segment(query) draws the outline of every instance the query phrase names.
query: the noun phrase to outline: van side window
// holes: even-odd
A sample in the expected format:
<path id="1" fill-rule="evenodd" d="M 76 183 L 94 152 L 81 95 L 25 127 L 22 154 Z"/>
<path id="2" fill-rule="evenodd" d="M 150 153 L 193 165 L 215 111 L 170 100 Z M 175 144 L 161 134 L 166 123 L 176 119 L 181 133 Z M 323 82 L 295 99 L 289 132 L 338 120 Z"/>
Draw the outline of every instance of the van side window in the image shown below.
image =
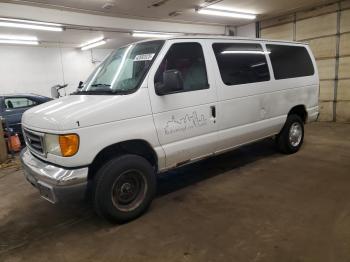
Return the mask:
<path id="1" fill-rule="evenodd" d="M 205 61 L 203 53 L 202 46 L 198 43 L 176 43 L 171 46 L 163 60 L 160 65 L 156 73 L 154 81 L 155 86 L 163 84 L 163 76 L 164 72 L 168 70 L 172 70 L 176 69 L 180 72 L 183 80 L 184 86 L 184 92 L 189 91 L 200 90 L 209 88 L 207 75 Z"/>
<path id="2" fill-rule="evenodd" d="M 272 66 L 274 73 L 275 79 L 284 79 L 298 77 L 309 76 L 314 74 L 314 69 L 312 61 L 308 52 L 306 48 L 302 46 L 275 45 L 270 45 L 266 45 L 271 60 Z"/>
<path id="3" fill-rule="evenodd" d="M 236 85 L 243 84 L 266 81 L 270 80 L 269 72 L 265 54 L 260 44 L 232 43 L 214 43 L 212 47 L 214 51 L 220 72 L 222 80 L 226 85 Z"/>

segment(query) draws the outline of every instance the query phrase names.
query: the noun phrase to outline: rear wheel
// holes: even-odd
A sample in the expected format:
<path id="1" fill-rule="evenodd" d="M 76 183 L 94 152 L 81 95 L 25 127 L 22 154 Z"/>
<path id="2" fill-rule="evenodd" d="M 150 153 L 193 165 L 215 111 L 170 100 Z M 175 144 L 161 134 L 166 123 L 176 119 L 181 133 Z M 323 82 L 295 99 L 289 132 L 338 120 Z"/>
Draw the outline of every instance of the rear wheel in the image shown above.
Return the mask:
<path id="1" fill-rule="evenodd" d="M 95 179 L 94 202 L 94 207 L 98 214 L 107 219 L 113 222 L 126 222 L 136 218 L 142 214 L 149 206 L 156 192 L 156 179 L 153 168 L 147 160 L 137 155 L 123 155 L 107 162 L 97 173 Z"/>
<path id="2" fill-rule="evenodd" d="M 294 153 L 298 151 L 302 145 L 304 137 L 304 125 L 302 119 L 297 115 L 293 114 L 288 116 L 285 124 L 280 133 L 277 135 L 276 140 L 278 148 L 281 152 L 286 154 L 290 154 Z"/>

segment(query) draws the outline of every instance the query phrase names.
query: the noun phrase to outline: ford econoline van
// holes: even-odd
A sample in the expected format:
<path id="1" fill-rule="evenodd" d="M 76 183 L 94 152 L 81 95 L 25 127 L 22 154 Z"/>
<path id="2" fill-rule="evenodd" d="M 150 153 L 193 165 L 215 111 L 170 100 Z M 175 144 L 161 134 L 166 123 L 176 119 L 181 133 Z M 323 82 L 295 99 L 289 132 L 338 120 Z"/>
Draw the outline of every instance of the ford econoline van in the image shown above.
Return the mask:
<path id="1" fill-rule="evenodd" d="M 142 214 L 150 204 L 156 192 L 156 177 L 159 173 L 269 137 L 274 137 L 280 151 L 287 154 L 295 153 L 300 149 L 304 138 L 304 124 L 316 120 L 318 116 L 319 79 L 315 60 L 308 45 L 303 43 L 227 37 L 175 37 L 163 40 L 151 40 L 134 43 L 117 49 L 97 67 L 79 90 L 71 95 L 36 107 L 25 112 L 22 121 L 23 130 L 27 146 L 20 154 L 27 180 L 38 189 L 42 197 L 53 203 L 90 196 L 97 213 L 112 221 L 123 222 L 133 219 Z"/>

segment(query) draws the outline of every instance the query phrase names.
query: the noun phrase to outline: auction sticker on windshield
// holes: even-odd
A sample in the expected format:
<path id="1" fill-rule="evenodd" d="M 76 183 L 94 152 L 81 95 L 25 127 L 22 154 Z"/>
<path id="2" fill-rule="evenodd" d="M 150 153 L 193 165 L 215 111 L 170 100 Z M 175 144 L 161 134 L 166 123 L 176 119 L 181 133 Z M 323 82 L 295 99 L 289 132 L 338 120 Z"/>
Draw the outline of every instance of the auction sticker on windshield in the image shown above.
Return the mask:
<path id="1" fill-rule="evenodd" d="M 152 60 L 153 56 L 154 58 L 155 53 L 148 53 L 150 54 L 145 54 L 137 55 L 135 56 L 134 61 L 145 61 Z"/>

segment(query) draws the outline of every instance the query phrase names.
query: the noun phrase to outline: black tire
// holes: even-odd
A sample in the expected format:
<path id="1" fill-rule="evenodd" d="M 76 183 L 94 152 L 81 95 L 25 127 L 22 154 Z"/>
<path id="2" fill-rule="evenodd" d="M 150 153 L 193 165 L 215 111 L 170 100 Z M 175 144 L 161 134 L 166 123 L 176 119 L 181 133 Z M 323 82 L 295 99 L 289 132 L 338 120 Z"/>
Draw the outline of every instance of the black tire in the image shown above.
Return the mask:
<path id="1" fill-rule="evenodd" d="M 153 200 L 156 190 L 156 178 L 152 165 L 145 159 L 136 155 L 123 155 L 106 162 L 98 171 L 94 179 L 94 186 L 95 186 L 93 202 L 95 211 L 104 218 L 112 222 L 123 223 L 135 219 L 145 212 Z"/>
<path id="2" fill-rule="evenodd" d="M 304 137 L 304 124 L 302 120 L 298 115 L 293 114 L 288 116 L 283 128 L 277 136 L 276 139 L 277 146 L 280 152 L 284 153 L 285 154 L 291 154 L 295 153 L 299 150 L 303 143 Z M 290 133 L 296 134 L 295 135 L 291 135 L 292 138 L 290 138 Z M 301 132 L 300 137 L 299 135 L 299 131 Z"/>

